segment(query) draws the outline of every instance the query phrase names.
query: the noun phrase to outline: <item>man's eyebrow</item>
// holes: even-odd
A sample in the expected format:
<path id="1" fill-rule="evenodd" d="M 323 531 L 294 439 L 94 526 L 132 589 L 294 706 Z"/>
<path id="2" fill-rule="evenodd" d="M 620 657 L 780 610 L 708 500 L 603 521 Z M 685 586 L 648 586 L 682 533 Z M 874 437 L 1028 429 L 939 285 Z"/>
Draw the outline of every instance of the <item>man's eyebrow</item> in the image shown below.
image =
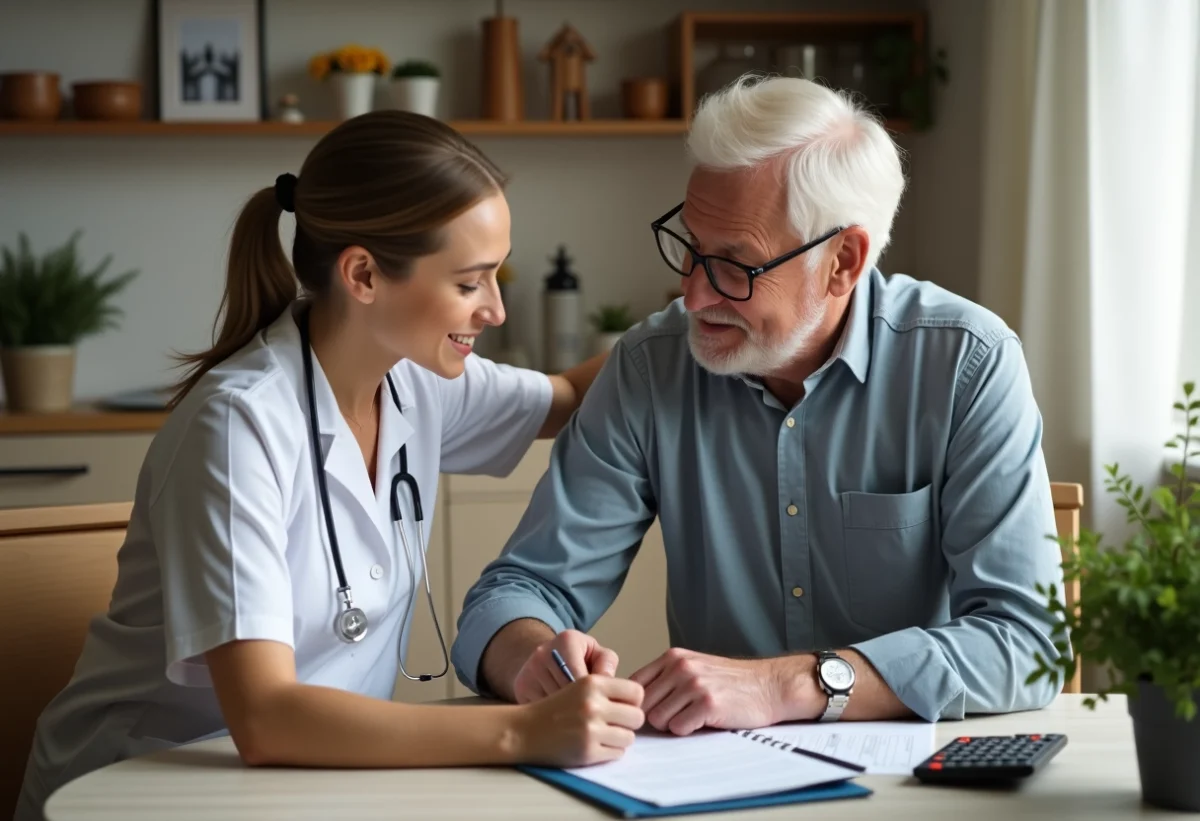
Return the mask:
<path id="1" fill-rule="evenodd" d="M 509 258 L 512 253 L 512 248 L 501 262 L 484 262 L 478 263 L 459 269 L 453 271 L 454 274 L 462 274 L 487 271 L 497 267 Z"/>

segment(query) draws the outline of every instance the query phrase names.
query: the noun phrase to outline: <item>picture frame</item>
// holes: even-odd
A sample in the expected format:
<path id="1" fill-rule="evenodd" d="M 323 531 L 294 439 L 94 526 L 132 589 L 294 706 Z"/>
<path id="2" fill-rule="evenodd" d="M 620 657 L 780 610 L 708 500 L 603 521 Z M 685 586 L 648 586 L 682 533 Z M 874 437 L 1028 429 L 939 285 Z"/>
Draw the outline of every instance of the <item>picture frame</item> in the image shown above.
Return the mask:
<path id="1" fill-rule="evenodd" d="M 153 0 L 157 64 L 157 77 L 159 120 L 166 122 L 222 121 L 239 122 L 266 120 L 264 0 Z"/>

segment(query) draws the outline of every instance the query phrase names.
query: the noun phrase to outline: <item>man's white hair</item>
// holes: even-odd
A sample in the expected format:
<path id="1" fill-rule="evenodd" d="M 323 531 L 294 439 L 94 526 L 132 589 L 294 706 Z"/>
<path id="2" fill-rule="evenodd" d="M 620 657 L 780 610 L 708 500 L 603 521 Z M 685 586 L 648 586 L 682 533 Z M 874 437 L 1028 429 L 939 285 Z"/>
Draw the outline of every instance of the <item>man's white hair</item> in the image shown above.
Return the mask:
<path id="1" fill-rule="evenodd" d="M 779 159 L 786 181 L 789 214 L 792 228 L 806 243 L 837 226 L 860 225 L 871 239 L 864 271 L 873 267 L 890 242 L 892 225 L 905 185 L 898 148 L 874 115 L 847 94 L 804 79 L 747 75 L 703 99 L 693 119 L 687 146 L 692 159 L 701 166 L 723 170 L 761 167 Z M 813 254 L 810 265 L 820 258 Z"/>

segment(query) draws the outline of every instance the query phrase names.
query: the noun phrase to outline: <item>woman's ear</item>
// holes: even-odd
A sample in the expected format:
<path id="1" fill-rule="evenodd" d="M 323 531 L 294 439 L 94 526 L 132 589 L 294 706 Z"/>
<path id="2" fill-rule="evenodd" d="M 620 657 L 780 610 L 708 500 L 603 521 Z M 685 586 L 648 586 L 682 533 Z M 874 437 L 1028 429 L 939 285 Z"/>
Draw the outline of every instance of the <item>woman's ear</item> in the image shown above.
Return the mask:
<path id="1" fill-rule="evenodd" d="M 349 246 L 339 254 L 335 267 L 335 275 L 342 287 L 350 297 L 364 304 L 371 304 L 378 294 L 378 280 L 380 273 L 372 255 L 365 249 L 359 246 Z"/>
<path id="2" fill-rule="evenodd" d="M 866 231 L 860 226 L 854 225 L 844 229 L 829 242 L 836 244 L 829 284 L 830 294 L 836 297 L 843 297 L 851 292 L 862 274 L 870 245 L 870 240 Z"/>

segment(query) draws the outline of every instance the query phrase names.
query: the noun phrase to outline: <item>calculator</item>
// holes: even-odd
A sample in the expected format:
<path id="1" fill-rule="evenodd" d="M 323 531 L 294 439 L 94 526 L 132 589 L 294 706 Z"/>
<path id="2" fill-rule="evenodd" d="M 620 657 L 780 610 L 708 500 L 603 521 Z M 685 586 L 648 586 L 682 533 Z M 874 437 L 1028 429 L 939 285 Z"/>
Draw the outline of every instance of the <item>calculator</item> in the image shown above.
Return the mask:
<path id="1" fill-rule="evenodd" d="M 980 784 L 1012 782 L 1032 775 L 1039 770 L 1067 745 L 1067 737 L 1063 734 L 1051 733 L 1002 736 L 962 736 L 947 744 L 914 768 L 913 773 L 920 781 L 927 783 L 964 784 Z"/>

